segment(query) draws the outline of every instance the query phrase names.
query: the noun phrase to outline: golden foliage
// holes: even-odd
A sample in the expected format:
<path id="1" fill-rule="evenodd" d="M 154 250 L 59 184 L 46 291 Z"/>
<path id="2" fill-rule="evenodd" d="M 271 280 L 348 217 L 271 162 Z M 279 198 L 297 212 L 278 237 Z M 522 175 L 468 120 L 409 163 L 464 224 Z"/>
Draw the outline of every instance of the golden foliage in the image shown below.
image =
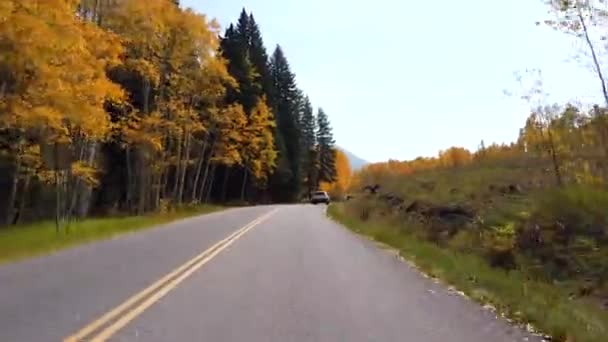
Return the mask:
<path id="1" fill-rule="evenodd" d="M 78 130 L 94 141 L 100 139 L 109 131 L 109 122 L 107 114 L 103 108 L 103 102 L 108 98 L 120 98 L 123 94 L 121 88 L 109 81 L 105 74 L 106 66 L 117 61 L 122 49 L 115 36 L 102 30 L 95 26 L 78 20 L 74 15 L 74 2 L 55 0 L 42 2 L 30 0 L 26 0 L 14 5 L 14 9 L 0 24 L 1 45 L 9 47 L 0 60 L 0 68 L 9 73 L 3 82 L 4 95 L 1 100 L 6 113 L 2 122 L 12 128 L 28 130 L 46 126 L 44 133 L 60 138 L 69 136 L 71 132 Z M 106 43 L 97 44 L 92 39 L 98 39 Z"/>
<path id="2" fill-rule="evenodd" d="M 93 186 L 98 185 L 97 170 L 81 161 L 76 162 L 72 163 L 71 168 L 72 175 L 78 179 L 82 180 L 86 184 Z"/>
<path id="3" fill-rule="evenodd" d="M 449 167 L 458 167 L 463 166 L 471 162 L 472 158 L 471 152 L 463 148 L 459 147 L 452 147 L 444 151 L 439 151 L 439 161 L 442 166 Z"/>
<path id="4" fill-rule="evenodd" d="M 245 138 L 245 146 L 243 150 L 244 159 L 248 165 L 246 165 L 248 169 L 258 181 L 265 182 L 269 174 L 274 168 L 276 163 L 277 153 L 274 149 L 274 138 L 271 130 L 275 127 L 275 122 L 272 113 L 266 104 L 266 98 L 258 99 L 256 106 L 252 110 L 249 118 L 249 122 L 244 132 Z"/>
<path id="5" fill-rule="evenodd" d="M 264 97 L 247 113 L 240 103 L 227 104 L 227 89 L 237 89 L 238 84 L 228 71 L 227 62 L 218 54 L 220 30 L 218 23 L 204 15 L 176 6 L 172 1 L 162 0 L 81 1 L 75 0 L 0 0 L 0 99 L 0 135 L 3 158 L 14 164 L 17 183 L 34 175 L 45 184 L 57 183 L 53 191 L 61 191 L 59 184 L 83 184 L 90 188 L 99 185 L 100 146 L 108 142 L 123 149 L 128 188 L 127 201 L 131 206 L 138 196 L 141 211 L 147 201 L 157 203 L 161 187 L 169 188 L 167 179 L 171 177 L 175 184 L 202 182 L 211 163 L 246 168 L 255 181 L 262 185 L 274 170 L 277 156 L 274 144 L 274 117 Z M 40 154 L 41 146 L 51 151 L 59 145 L 69 147 L 62 150 L 61 164 L 53 153 Z M 81 186 L 69 188 L 67 196 L 77 199 Z M 156 199 L 148 189 L 157 190 Z M 191 194 L 202 196 L 196 190 Z"/>
<path id="6" fill-rule="evenodd" d="M 336 156 L 335 160 L 336 170 L 337 177 L 335 182 L 331 183 L 321 182 L 320 187 L 323 191 L 327 191 L 331 196 L 335 198 L 342 197 L 350 187 L 352 178 L 352 171 L 349 160 L 345 153 L 341 149 L 336 149 L 335 152 Z"/>
<path id="7" fill-rule="evenodd" d="M 212 109 L 215 124 L 217 125 L 217 138 L 216 142 L 217 150 L 213 160 L 228 165 L 241 164 L 243 160 L 241 153 L 241 147 L 245 140 L 243 132 L 247 124 L 247 117 L 241 104 L 234 104 L 223 108 L 216 108 Z"/>
<path id="8" fill-rule="evenodd" d="M 388 176 L 401 175 L 409 175 L 417 172 L 443 168 L 453 168 L 473 164 L 492 167 L 499 165 L 514 167 L 525 167 L 542 174 L 554 175 L 557 182 L 595 185 L 604 184 L 607 177 L 605 158 L 607 151 L 605 147 L 608 142 L 608 119 L 598 107 L 585 114 L 575 107 L 568 105 L 563 108 L 553 106 L 539 109 L 531 113 L 527 119 L 516 143 L 508 144 L 483 146 L 474 154 L 462 148 L 453 147 L 439 153 L 438 157 L 420 158 L 409 161 L 401 161 L 389 160 L 389 162 L 369 164 L 354 176 L 354 186 L 358 187 L 378 182 Z"/>

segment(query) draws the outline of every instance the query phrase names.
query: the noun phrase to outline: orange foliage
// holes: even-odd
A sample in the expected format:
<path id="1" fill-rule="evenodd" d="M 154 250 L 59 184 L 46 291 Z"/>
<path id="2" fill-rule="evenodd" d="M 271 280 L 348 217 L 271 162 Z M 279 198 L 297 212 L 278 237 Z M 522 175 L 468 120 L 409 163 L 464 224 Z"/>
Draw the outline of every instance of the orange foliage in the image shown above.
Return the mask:
<path id="1" fill-rule="evenodd" d="M 443 151 L 440 151 L 437 157 L 419 157 L 413 160 L 405 161 L 391 160 L 384 162 L 368 164 L 354 175 L 351 184 L 355 188 L 374 183 L 389 176 L 404 175 L 410 175 L 422 171 L 426 171 L 444 168 L 455 168 L 464 166 L 473 163 L 479 163 L 489 161 L 495 161 L 503 159 L 511 159 L 516 158 L 520 149 L 519 145 L 514 144 L 508 145 L 500 145 L 494 144 L 490 146 L 482 148 L 474 153 L 462 147 L 451 147 Z"/>
<path id="2" fill-rule="evenodd" d="M 343 196 L 349 187 L 352 179 L 352 170 L 348 158 L 344 152 L 338 149 L 335 151 L 336 155 L 336 167 L 337 179 L 335 182 L 331 183 L 322 182 L 320 185 L 321 190 L 326 191 L 330 193 L 331 197 L 339 197 Z"/>
<path id="3" fill-rule="evenodd" d="M 452 147 L 444 151 L 440 151 L 438 159 L 441 165 L 447 167 L 456 167 L 463 166 L 471 162 L 472 158 L 471 152 L 464 148 L 458 147 Z"/>

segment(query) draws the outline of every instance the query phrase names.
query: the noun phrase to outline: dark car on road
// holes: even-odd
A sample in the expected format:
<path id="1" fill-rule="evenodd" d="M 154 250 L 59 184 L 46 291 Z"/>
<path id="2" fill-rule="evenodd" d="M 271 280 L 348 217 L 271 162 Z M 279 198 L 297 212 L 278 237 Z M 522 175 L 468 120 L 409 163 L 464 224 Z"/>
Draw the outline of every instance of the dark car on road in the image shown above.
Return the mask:
<path id="1" fill-rule="evenodd" d="M 330 202 L 330 198 L 327 192 L 323 191 L 318 191 L 314 193 L 313 193 L 311 197 L 311 203 L 314 204 L 322 203 L 329 204 Z"/>

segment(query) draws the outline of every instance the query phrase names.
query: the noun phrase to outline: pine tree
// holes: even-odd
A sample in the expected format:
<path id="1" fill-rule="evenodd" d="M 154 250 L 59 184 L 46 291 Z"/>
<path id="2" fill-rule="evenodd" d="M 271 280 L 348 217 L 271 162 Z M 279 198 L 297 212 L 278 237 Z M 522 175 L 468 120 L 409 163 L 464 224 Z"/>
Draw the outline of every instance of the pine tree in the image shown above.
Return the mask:
<path id="1" fill-rule="evenodd" d="M 259 77 L 257 81 L 262 87 L 262 91 L 266 96 L 270 96 L 272 92 L 272 78 L 270 72 L 269 58 L 264 44 L 260 30 L 252 14 L 250 14 L 248 22 L 249 26 L 248 30 L 249 38 L 248 40 L 249 44 L 249 57 L 257 72 Z"/>
<path id="2" fill-rule="evenodd" d="M 244 7 L 241 12 L 238 20 L 236 26 L 237 37 L 241 46 L 246 50 L 248 50 L 250 43 L 250 35 L 249 31 L 250 27 L 249 16 Z"/>
<path id="3" fill-rule="evenodd" d="M 301 157 L 300 132 L 297 120 L 297 97 L 298 93 L 295 80 L 295 75 L 291 72 L 289 64 L 280 46 L 277 46 L 271 59 L 271 71 L 273 82 L 274 93 L 271 102 L 273 106 L 277 124 L 277 131 L 276 133 L 284 144 L 284 150 L 279 150 L 279 166 L 287 165 L 291 174 L 291 178 L 275 178 L 274 183 L 278 188 L 273 190 L 278 197 L 284 201 L 292 201 L 296 200 L 300 191 L 301 175 Z M 276 177 L 288 174 L 285 172 L 279 172 Z"/>
<path id="4" fill-rule="evenodd" d="M 222 41 L 222 54 L 229 62 L 230 74 L 237 80 L 238 86 L 230 89 L 227 98 L 227 103 L 237 103 L 243 106 L 248 118 L 247 131 L 255 131 L 259 124 L 255 114 L 259 112 L 259 100 L 264 100 L 267 107 L 271 109 L 269 97 L 271 82 L 267 53 L 264 47 L 260 31 L 252 15 L 248 13 L 243 9 L 236 24 L 229 26 Z M 231 185 L 239 183 L 240 187 L 238 193 L 241 199 L 245 198 L 245 193 L 253 193 L 256 187 L 265 186 L 265 178 L 249 177 L 253 173 L 251 163 L 258 162 L 254 160 L 246 160 L 244 165 L 235 166 L 232 170 L 227 170 L 226 174 L 231 174 L 234 179 L 226 184 L 227 197 L 236 196 L 237 190 Z M 272 125 L 266 125 L 264 129 L 274 132 L 276 125 L 273 113 L 269 111 L 268 116 L 272 121 Z M 264 164 L 274 168 L 274 162 Z M 264 173 L 272 173 L 271 169 L 264 169 Z M 276 138 L 270 138 L 273 146 Z M 267 158 L 273 157 L 271 151 L 266 151 L 271 153 Z M 225 175 L 223 180 L 228 181 Z M 241 179 L 240 183 L 235 181 Z"/>
<path id="5" fill-rule="evenodd" d="M 336 179 L 335 143 L 332 132 L 329 120 L 322 108 L 318 108 L 317 123 L 318 125 L 316 139 L 317 137 L 319 163 L 318 182 L 333 183 Z"/>
<path id="6" fill-rule="evenodd" d="M 317 183 L 317 171 L 318 167 L 317 163 L 316 142 L 316 129 L 317 125 L 312 106 L 308 96 L 304 96 L 303 100 L 302 113 L 300 120 L 300 124 L 302 135 L 301 143 L 302 147 L 302 169 L 305 177 L 304 181 L 308 195 L 313 191 Z"/>
<path id="7" fill-rule="evenodd" d="M 249 14 L 243 9 L 236 25 L 231 24 L 226 31 L 222 44 L 223 55 L 230 63 L 229 67 L 231 75 L 237 79 L 239 86 L 238 95 L 233 95 L 229 100 L 241 102 L 248 112 L 257 104 L 257 99 L 270 96 L 272 91 L 272 81 L 268 57 L 259 28 L 252 14 Z"/>
<path id="8" fill-rule="evenodd" d="M 246 33 L 248 29 L 246 28 L 248 17 L 245 15 L 240 21 L 236 28 L 231 24 L 226 31 L 225 36 L 221 42 L 221 48 L 223 57 L 229 61 L 229 72 L 236 80 L 239 86 L 229 89 L 227 97 L 227 103 L 233 103 L 237 102 L 242 104 L 247 113 L 256 105 L 258 99 L 262 94 L 261 85 L 256 81 L 259 75 L 249 57 Z M 244 24 L 240 24 L 242 20 L 246 20 Z"/>

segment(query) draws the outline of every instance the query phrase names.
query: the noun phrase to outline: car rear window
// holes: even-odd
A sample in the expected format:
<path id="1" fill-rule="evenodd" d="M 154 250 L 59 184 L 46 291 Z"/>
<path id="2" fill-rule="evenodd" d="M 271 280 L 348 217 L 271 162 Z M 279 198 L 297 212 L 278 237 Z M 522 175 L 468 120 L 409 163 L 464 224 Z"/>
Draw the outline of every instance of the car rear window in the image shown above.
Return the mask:
<path id="1" fill-rule="evenodd" d="M 325 192 L 316 192 L 315 195 L 325 195 Z"/>

